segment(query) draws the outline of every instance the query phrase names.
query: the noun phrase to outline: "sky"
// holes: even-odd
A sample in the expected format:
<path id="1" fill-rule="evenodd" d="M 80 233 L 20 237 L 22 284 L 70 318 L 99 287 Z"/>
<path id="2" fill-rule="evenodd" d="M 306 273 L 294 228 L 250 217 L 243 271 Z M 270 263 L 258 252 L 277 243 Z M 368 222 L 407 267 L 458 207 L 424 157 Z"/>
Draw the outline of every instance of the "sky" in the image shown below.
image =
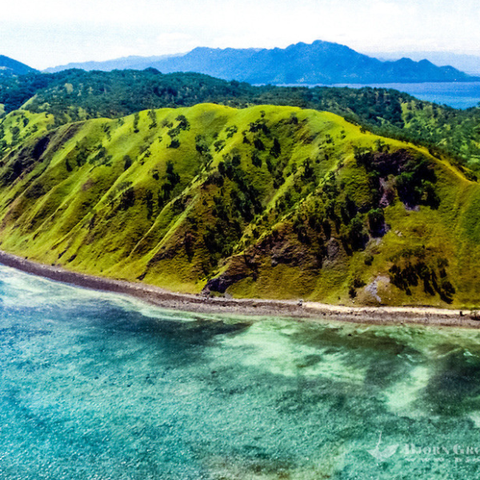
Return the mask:
<path id="1" fill-rule="evenodd" d="M 480 5 L 478 0 L 235 0 L 42 0 L 1 0 L 0 31 L 0 53 L 39 69 L 75 62 L 95 60 L 101 61 L 131 55 L 148 56 L 186 52 L 198 46 L 245 48 L 284 48 L 291 44 L 301 42 L 310 43 L 318 39 L 343 44 L 363 53 L 407 51 L 446 51 L 480 56 Z"/>

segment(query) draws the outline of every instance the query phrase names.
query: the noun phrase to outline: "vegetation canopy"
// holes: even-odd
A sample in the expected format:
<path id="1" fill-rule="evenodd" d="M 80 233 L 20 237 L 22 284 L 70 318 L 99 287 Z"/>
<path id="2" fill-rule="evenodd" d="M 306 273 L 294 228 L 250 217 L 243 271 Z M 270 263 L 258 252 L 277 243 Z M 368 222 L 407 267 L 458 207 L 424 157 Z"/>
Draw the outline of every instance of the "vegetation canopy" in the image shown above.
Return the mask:
<path id="1" fill-rule="evenodd" d="M 447 155 L 449 159 L 464 169 L 465 174 L 475 179 L 480 166 L 480 108 L 459 110 L 418 100 L 411 96 L 394 90 L 365 87 L 360 89 L 321 87 L 294 87 L 254 86 L 236 81 L 229 82 L 204 75 L 191 73 L 162 74 L 153 68 L 142 71 L 125 70 L 111 72 L 68 70 L 53 74 L 32 73 L 14 78 L 0 78 L 0 114 L 5 115 L 20 108 L 33 113 L 45 112 L 53 115 L 55 122 L 52 127 L 75 121 L 97 118 L 119 118 L 142 110 L 193 106 L 202 103 L 213 103 L 240 108 L 246 108 L 256 105 L 294 106 L 332 112 L 365 129 L 380 135 L 427 147 L 435 155 Z"/>

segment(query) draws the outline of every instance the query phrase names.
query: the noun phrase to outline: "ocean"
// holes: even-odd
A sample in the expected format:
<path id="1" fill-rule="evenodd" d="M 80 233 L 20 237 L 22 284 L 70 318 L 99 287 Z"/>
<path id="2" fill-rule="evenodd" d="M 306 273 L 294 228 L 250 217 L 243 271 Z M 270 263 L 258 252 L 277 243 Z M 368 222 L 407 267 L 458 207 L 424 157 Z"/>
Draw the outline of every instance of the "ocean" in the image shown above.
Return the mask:
<path id="1" fill-rule="evenodd" d="M 338 86 L 354 88 L 361 88 L 367 86 L 381 88 L 390 88 L 405 92 L 419 99 L 459 109 L 465 109 L 478 106 L 480 102 L 480 82 L 443 82 L 441 83 L 422 83 L 400 84 L 374 84 L 368 85 L 348 84 L 328 85 L 331 86 Z"/>
<path id="2" fill-rule="evenodd" d="M 402 326 L 374 326 L 323 321 L 315 322 L 276 318 L 233 317 L 166 311 L 123 296 L 87 290 L 55 282 L 0 266 L 0 430 L 0 479 L 24 480 L 99 479 L 104 480 L 307 479 L 478 478 L 480 455 L 480 330 Z"/>

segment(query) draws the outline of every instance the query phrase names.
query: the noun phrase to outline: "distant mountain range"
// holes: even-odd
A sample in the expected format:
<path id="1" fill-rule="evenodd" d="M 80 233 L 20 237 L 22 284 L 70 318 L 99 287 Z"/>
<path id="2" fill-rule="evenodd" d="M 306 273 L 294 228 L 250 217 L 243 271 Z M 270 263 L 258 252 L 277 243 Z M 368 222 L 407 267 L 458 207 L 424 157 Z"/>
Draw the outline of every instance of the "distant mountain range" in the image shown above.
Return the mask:
<path id="1" fill-rule="evenodd" d="M 138 56 L 133 56 L 123 57 L 116 59 L 104 61 L 94 61 L 70 63 L 66 65 L 48 68 L 43 71 L 45 73 L 55 73 L 69 69 L 75 68 L 90 71 L 96 70 L 101 71 L 126 70 L 126 69 L 143 70 L 150 67 L 150 64 L 160 62 L 173 57 L 181 56 L 184 54 L 177 54 L 175 55 L 166 55 L 146 57 Z"/>
<path id="2" fill-rule="evenodd" d="M 0 76 L 7 77 L 22 75 L 38 71 L 22 63 L 0 54 Z"/>
<path id="3" fill-rule="evenodd" d="M 480 80 L 450 66 L 439 67 L 427 60 L 415 61 L 405 58 L 395 61 L 383 61 L 357 52 L 346 46 L 318 40 L 310 44 L 298 43 L 283 49 L 278 48 L 270 49 L 216 49 L 199 47 L 185 54 L 166 57 L 128 57 L 106 62 L 94 62 L 71 64 L 46 70 L 46 72 L 56 72 L 71 68 L 92 69 L 108 71 L 116 69 L 138 69 L 155 68 L 163 73 L 184 72 L 196 72 L 210 75 L 221 79 L 242 81 L 254 84 L 326 84 L 349 83 L 367 84 L 378 83 L 454 82 L 464 82 Z"/>
<path id="4" fill-rule="evenodd" d="M 463 54 L 459 54 L 448 52 L 422 51 L 413 52 L 411 51 L 401 51 L 397 52 L 376 52 L 374 56 L 382 60 L 397 60 L 404 57 L 410 58 L 416 61 L 426 59 L 439 66 L 449 65 L 470 75 L 480 75 L 480 56 Z"/>

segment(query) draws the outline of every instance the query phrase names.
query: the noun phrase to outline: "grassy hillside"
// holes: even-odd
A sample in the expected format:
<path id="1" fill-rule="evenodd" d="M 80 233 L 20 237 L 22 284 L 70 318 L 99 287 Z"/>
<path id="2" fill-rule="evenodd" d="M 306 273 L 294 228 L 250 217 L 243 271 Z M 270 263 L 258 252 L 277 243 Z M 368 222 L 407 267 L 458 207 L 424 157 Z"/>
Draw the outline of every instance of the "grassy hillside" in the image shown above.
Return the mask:
<path id="1" fill-rule="evenodd" d="M 116 118 L 135 113 L 140 110 L 155 108 L 185 107 L 205 103 L 215 103 L 240 108 L 266 104 L 273 105 L 294 106 L 332 112 L 342 116 L 370 131 L 380 135 L 412 142 L 425 146 L 435 153 L 447 154 L 466 169 L 466 174 L 478 175 L 467 170 L 480 171 L 480 108 L 472 108 L 464 111 L 420 101 L 407 94 L 388 89 L 366 88 L 359 89 L 318 87 L 314 88 L 255 86 L 234 81 L 229 82 L 204 75 L 189 73 L 163 74 L 153 69 L 143 71 L 86 72 L 79 70 L 70 70 L 52 74 L 32 74 L 10 79 L 0 79 L 0 117 L 20 108 L 33 113 L 45 113 L 54 116 L 55 123 L 52 127 L 72 122 L 101 117 Z"/>
<path id="2" fill-rule="evenodd" d="M 480 303 L 480 187 L 444 158 L 434 157 L 425 149 L 372 134 L 334 114 L 290 107 L 259 106 L 240 109 L 204 103 L 190 108 L 147 110 L 120 119 L 93 119 L 55 127 L 52 115 L 23 111 L 10 113 L 0 123 L 4 140 L 0 171 L 0 249 L 46 263 L 60 265 L 76 271 L 155 284 L 172 290 L 241 297 L 300 298 L 338 303 L 385 304 L 475 305 Z"/>

